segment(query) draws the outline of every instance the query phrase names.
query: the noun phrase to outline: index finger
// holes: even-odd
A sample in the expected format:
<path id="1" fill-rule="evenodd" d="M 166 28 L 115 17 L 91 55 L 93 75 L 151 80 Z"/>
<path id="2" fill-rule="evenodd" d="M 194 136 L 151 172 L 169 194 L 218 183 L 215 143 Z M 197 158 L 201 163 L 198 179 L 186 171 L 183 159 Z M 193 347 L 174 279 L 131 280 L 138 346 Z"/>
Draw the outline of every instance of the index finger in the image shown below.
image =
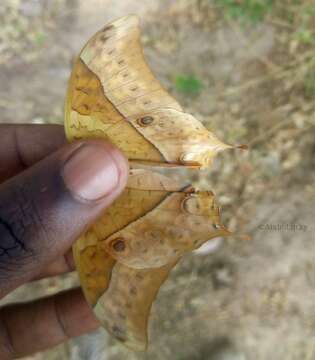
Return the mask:
<path id="1" fill-rule="evenodd" d="M 44 125 L 26 124 L 22 125 L 0 124 L 0 182 L 4 181 L 49 155 L 66 143 L 63 126 L 59 125 Z"/>

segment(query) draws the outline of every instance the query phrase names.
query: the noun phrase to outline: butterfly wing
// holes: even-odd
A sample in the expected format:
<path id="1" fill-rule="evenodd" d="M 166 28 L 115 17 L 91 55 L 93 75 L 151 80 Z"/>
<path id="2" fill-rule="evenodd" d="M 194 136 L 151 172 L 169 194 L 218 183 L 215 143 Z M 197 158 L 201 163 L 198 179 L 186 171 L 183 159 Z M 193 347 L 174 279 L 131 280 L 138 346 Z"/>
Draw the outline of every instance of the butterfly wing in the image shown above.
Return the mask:
<path id="1" fill-rule="evenodd" d="M 147 339 L 146 327 L 151 305 L 162 283 L 170 270 L 182 255 L 198 247 L 211 238 L 218 236 L 226 236 L 229 232 L 220 224 L 220 215 L 211 192 L 196 192 L 186 184 L 174 181 L 163 175 L 144 169 L 132 169 L 127 186 L 123 193 L 76 242 L 73 247 L 75 260 L 83 289 L 87 299 L 101 322 L 116 338 L 135 350 L 144 350 Z"/>
<path id="2" fill-rule="evenodd" d="M 177 260 L 174 261 L 160 268 L 152 269 L 133 269 L 117 262 L 113 268 L 112 275 L 112 280 L 107 291 L 100 297 L 94 309 L 97 316 L 105 328 L 114 336 L 132 350 L 138 351 L 142 351 L 146 350 L 147 344 L 147 325 L 152 303 L 156 297 L 159 289 L 171 270 L 176 264 Z"/>
<path id="3" fill-rule="evenodd" d="M 170 108 L 181 111 L 181 107 L 175 99 L 171 97 L 168 93 L 157 80 L 145 61 L 140 36 L 139 20 L 137 16 L 131 15 L 122 18 L 112 23 L 99 31 L 86 45 L 81 52 L 80 57 L 87 67 L 97 75 L 101 82 L 106 96 L 123 116 L 128 117 L 134 115 L 140 115 L 158 108 Z"/>
<path id="4" fill-rule="evenodd" d="M 73 247 L 73 253 L 74 259 L 79 276 L 81 285 L 85 296 L 89 304 L 93 307 L 95 306 L 99 298 L 107 289 L 109 285 L 111 277 L 111 274 L 115 261 L 107 251 L 99 246 L 97 237 L 93 230 L 89 230 L 84 234 L 82 234 Z"/>
<path id="5" fill-rule="evenodd" d="M 75 63 L 69 83 L 65 108 L 65 128 L 67 137 L 69 141 L 91 138 L 103 138 L 109 140 L 123 151 L 131 159 L 141 159 L 145 161 L 162 162 L 164 161 L 163 157 L 157 149 L 147 140 L 129 123 L 124 118 L 114 106 L 106 97 L 104 93 L 103 88 L 97 76 L 90 70 L 86 66 L 79 58 Z"/>
<path id="6" fill-rule="evenodd" d="M 210 239 L 220 236 L 227 236 L 229 233 L 221 223 L 219 211 L 211 192 L 192 192 L 189 190 L 183 189 L 182 191 L 172 192 L 168 193 L 163 200 L 152 209 L 148 211 L 139 218 L 103 240 L 104 247 L 109 254 L 119 262 L 136 269 L 154 268 L 161 267 L 190 251 L 194 250 Z"/>
<path id="7" fill-rule="evenodd" d="M 167 178 L 159 175 L 153 176 L 147 171 L 148 176 L 142 176 L 143 171 L 139 170 L 129 176 L 129 184 L 122 194 L 100 217 L 90 228 L 77 239 L 73 246 L 73 250 L 76 267 L 79 273 L 81 284 L 87 299 L 90 304 L 94 306 L 97 300 L 106 290 L 110 281 L 111 273 L 115 261 L 111 254 L 107 251 L 105 240 L 109 237 L 130 224 L 140 218 L 159 204 L 166 197 L 168 193 L 161 185 L 165 180 L 165 187 L 170 186 L 170 189 L 179 189 L 182 185 L 172 182 Z M 154 191 L 144 190 L 153 185 L 159 186 L 159 190 Z"/>
<path id="8" fill-rule="evenodd" d="M 77 241 L 73 247 L 75 261 L 86 297 L 100 320 L 111 333 L 132 349 L 144 350 L 147 340 L 146 329 L 150 308 L 159 288 L 171 269 L 183 254 L 198 247 L 204 242 L 216 236 L 228 235 L 228 231 L 220 223 L 219 211 L 211 192 L 196 192 L 186 184 L 178 183 L 160 174 L 138 168 L 131 171 L 127 187 L 123 193 Z M 208 166 L 217 152 L 229 147 L 220 141 L 192 116 L 184 112 L 178 103 L 164 89 L 154 76 L 145 61 L 140 40 L 139 19 L 134 16 L 128 16 L 114 22 L 102 29 L 86 44 L 74 65 L 68 89 L 65 110 L 65 121 L 66 133 L 69 140 L 92 138 L 103 138 L 109 140 L 121 149 L 132 163 L 145 163 L 151 166 Z"/>
<path id="9" fill-rule="evenodd" d="M 85 137 L 103 137 L 109 139 L 121 149 L 130 160 L 141 161 L 148 161 L 152 163 L 168 163 L 179 166 L 190 165 L 201 167 L 208 167 L 217 152 L 232 147 L 221 142 L 196 119 L 191 115 L 184 112 L 178 103 L 162 86 L 150 69 L 145 60 L 141 44 L 139 20 L 136 16 L 128 16 L 118 20 L 103 28 L 90 39 L 83 49 L 74 66 L 68 92 L 66 107 L 66 125 L 68 138 L 73 139 Z"/>

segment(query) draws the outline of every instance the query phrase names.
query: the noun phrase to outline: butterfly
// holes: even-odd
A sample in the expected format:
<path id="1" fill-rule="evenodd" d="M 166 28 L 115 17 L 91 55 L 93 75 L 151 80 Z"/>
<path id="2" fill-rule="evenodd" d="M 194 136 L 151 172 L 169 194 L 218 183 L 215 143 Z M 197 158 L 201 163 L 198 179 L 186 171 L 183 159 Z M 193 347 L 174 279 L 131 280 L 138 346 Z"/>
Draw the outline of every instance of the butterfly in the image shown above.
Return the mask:
<path id="1" fill-rule="evenodd" d="M 233 147 L 222 142 L 191 115 L 185 112 L 175 99 L 163 88 L 146 63 L 141 44 L 139 18 L 130 14 L 107 25 L 94 35 L 85 45 L 74 64 L 68 88 L 65 106 L 65 130 L 69 141 L 92 138 L 102 138 L 110 141 L 123 151 L 129 160 L 131 169 L 127 186 L 123 193 L 75 243 L 73 247 L 74 258 L 84 293 L 99 320 L 112 335 L 132 350 L 143 351 L 147 346 L 147 325 L 151 307 L 160 287 L 172 269 L 184 254 L 197 248 L 210 239 L 219 236 L 227 236 L 230 232 L 220 223 L 220 210 L 211 191 L 198 191 L 190 185 L 170 178 L 158 172 L 157 168 L 208 168 L 217 152 Z"/>

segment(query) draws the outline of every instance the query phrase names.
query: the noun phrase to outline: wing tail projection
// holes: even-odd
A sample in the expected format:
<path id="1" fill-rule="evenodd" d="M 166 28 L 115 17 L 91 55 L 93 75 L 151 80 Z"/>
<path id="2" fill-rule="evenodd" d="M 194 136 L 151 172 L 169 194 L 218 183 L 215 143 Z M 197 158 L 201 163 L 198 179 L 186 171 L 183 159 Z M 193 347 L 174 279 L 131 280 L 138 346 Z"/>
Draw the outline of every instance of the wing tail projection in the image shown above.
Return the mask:
<path id="1" fill-rule="evenodd" d="M 168 276 L 170 271 L 177 264 L 176 260 L 160 268 L 152 269 L 133 269 L 116 262 L 112 272 L 112 280 L 107 291 L 100 297 L 94 309 L 96 314 L 106 329 L 114 336 L 132 350 L 141 351 L 146 351 L 148 339 L 147 332 L 147 325 L 151 307 L 153 302 L 156 297 L 160 287 Z"/>

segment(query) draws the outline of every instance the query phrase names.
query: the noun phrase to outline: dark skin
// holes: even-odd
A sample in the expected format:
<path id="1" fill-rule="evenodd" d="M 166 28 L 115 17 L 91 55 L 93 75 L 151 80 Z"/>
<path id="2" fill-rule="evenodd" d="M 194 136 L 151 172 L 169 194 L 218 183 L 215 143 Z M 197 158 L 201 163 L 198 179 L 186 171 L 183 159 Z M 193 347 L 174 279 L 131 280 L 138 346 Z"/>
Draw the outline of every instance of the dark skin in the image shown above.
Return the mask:
<path id="1" fill-rule="evenodd" d="M 96 140 L 66 144 L 63 127 L 52 125 L 0 125 L 0 299 L 23 284 L 42 278 L 63 274 L 74 270 L 71 246 L 75 240 L 114 200 L 121 192 L 126 184 L 128 173 L 128 165 L 120 152 L 111 145 L 102 141 Z M 0 359 L 4 360 L 22 357 L 46 349 L 97 328 L 99 324 L 84 298 L 81 289 L 75 289 L 31 302 L 7 306 L 0 308 Z M 86 154 L 70 168 L 79 173 L 76 177 L 65 173 L 65 164 L 84 149 L 93 147 L 93 154 L 99 153 L 99 159 L 104 151 L 115 164 L 118 169 L 118 177 L 114 187 L 108 184 L 107 177 L 113 179 L 112 168 L 104 161 L 103 170 L 97 173 L 93 159 Z"/>

